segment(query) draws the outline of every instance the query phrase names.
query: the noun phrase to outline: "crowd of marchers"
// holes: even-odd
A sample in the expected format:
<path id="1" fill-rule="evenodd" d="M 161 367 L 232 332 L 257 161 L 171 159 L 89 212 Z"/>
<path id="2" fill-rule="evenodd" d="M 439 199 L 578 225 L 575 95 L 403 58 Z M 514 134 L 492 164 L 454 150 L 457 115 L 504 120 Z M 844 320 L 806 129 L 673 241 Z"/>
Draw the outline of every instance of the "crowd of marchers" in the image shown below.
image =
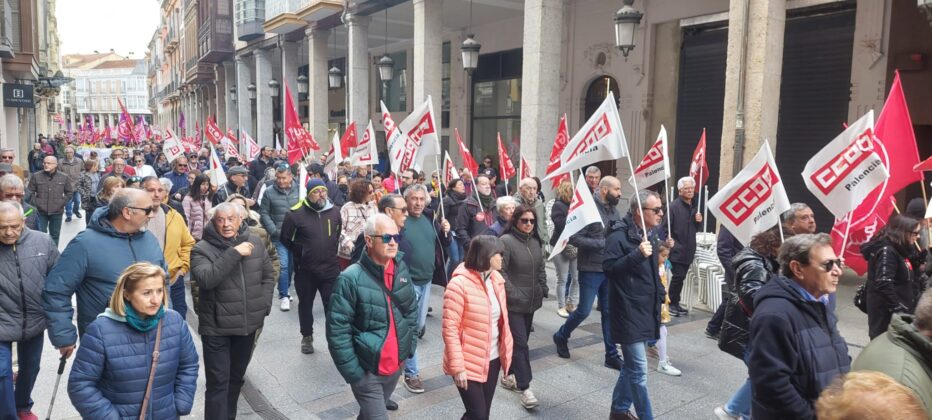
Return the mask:
<path id="1" fill-rule="evenodd" d="M 112 150 L 109 161 L 80 157 L 67 141 L 55 138 L 38 141 L 21 168 L 12 149 L 0 149 L 0 418 L 36 419 L 31 393 L 38 376 L 45 336 L 70 364 L 67 393 L 81 417 L 174 419 L 192 412 L 200 364 L 205 374 L 204 418 L 235 418 L 245 375 L 269 311 L 297 309 L 301 335 L 295 335 L 295 353 L 313 354 L 322 343 L 359 404 L 359 419 L 383 419 L 399 405 L 390 398 L 399 381 L 411 394 L 423 393 L 417 342 L 426 334 L 440 334 L 443 344 L 442 371 L 450 376 L 463 401 L 465 419 L 488 419 L 496 387 L 519 393 L 522 407 L 535 411 L 548 396 L 533 393 L 529 341 L 536 313 L 553 291 L 559 316 L 567 319 L 552 337 L 559 357 L 570 358 L 570 336 L 595 309 L 600 313 L 606 367 L 619 371 L 608 418 L 653 418 L 647 379 L 651 358 L 660 374 L 683 376 L 669 358 L 667 322 L 686 314 L 684 285 L 694 261 L 703 219 L 695 201 L 695 183 L 691 177 L 678 180 L 675 199 L 666 204 L 658 193 L 644 189 L 622 206 L 622 181 L 591 166 L 583 173 L 602 220 L 577 231 L 558 255 L 550 255 L 572 209 L 573 185 L 564 180 L 547 200 L 536 177 L 518 181 L 513 195 L 497 175 L 492 157 L 485 157 L 477 175 L 463 168 L 460 178 L 443 184 L 437 175 L 410 170 L 385 176 L 372 168 L 341 165 L 330 175 L 319 162 L 290 164 L 268 146 L 250 163 L 226 160 L 224 185 L 213 185 L 199 153 L 166 162 L 155 143 Z M 727 275 L 721 303 L 705 333 L 748 367 L 748 380 L 713 414 L 722 419 L 842 419 L 870 411 L 877 418 L 923 419 L 932 407 L 932 292 L 925 291 L 932 264 L 927 258 L 932 241 L 921 198 L 890 219 L 885 228 L 861 248 L 870 268 L 856 303 L 867 313 L 871 342 L 853 363 L 837 326 L 835 291 L 844 267 L 828 235 L 817 232 L 813 210 L 799 202 L 781 216 L 782 224 L 754 236 L 746 248 L 724 229 L 719 230 L 716 250 Z M 87 226 L 58 253 L 60 225 L 85 217 Z M 426 316 L 433 311 L 442 318 L 440 332 L 425 331 Z M 313 303 L 319 293 L 326 319 L 314 321 Z M 443 302 L 430 302 L 431 288 L 442 288 Z M 548 282 L 547 262 L 553 261 L 557 279 Z M 301 186 L 299 173 L 310 176 Z M 193 344 L 200 337 L 200 355 Z"/>

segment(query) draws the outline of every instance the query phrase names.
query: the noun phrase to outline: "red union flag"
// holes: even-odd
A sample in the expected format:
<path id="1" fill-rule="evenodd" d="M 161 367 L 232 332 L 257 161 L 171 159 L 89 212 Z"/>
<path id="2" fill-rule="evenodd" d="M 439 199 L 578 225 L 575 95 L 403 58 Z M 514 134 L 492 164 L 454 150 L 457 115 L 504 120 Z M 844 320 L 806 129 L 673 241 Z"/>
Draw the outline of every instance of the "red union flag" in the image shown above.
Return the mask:
<path id="1" fill-rule="evenodd" d="M 667 132 L 662 124 L 657 139 L 646 155 L 635 169 L 634 174 L 629 180 L 630 183 L 640 189 L 649 187 L 667 179 L 670 173 L 667 149 Z"/>
<path id="2" fill-rule="evenodd" d="M 451 180 L 460 179 L 459 174 L 448 152 L 445 152 L 444 161 L 444 167 L 442 183 L 446 186 Z"/>
<path id="3" fill-rule="evenodd" d="M 754 235 L 778 224 L 780 215 L 791 207 L 769 147 L 769 142 L 765 142 L 757 155 L 726 185 L 714 196 L 709 199 L 708 208 L 723 225 L 746 247 Z"/>
<path id="4" fill-rule="evenodd" d="M 295 108 L 290 90 L 285 83 L 285 134 L 287 135 L 288 153 L 288 160 L 290 165 L 302 159 L 308 152 L 320 150 L 319 146 L 312 136 L 301 124 L 297 112 Z"/>
<path id="5" fill-rule="evenodd" d="M 185 151 L 184 147 L 179 140 L 170 129 L 166 129 L 166 137 L 163 141 L 163 152 L 169 162 L 172 162 L 179 157 L 183 156 Z"/>
<path id="6" fill-rule="evenodd" d="M 425 157 L 440 154 L 439 137 L 433 111 L 431 98 L 428 94 L 427 100 L 400 123 L 398 127 L 402 135 L 406 137 L 417 146 L 413 158 L 415 158 L 411 167 L 417 170 L 423 169 L 423 162 Z"/>
<path id="7" fill-rule="evenodd" d="M 456 128 L 455 127 L 454 132 L 458 145 L 460 152 L 462 160 L 463 158 L 464 166 L 471 172 L 474 177 L 478 175 L 478 165 L 472 156 L 469 150 L 465 145 Z"/>
<path id="8" fill-rule="evenodd" d="M 528 163 L 522 154 L 521 156 L 520 154 L 521 164 L 521 178 L 522 180 L 528 178 L 530 178 L 534 176 L 529 164 Z"/>
<path id="9" fill-rule="evenodd" d="M 571 236 L 592 223 L 598 223 L 604 227 L 604 224 L 594 200 L 585 181 L 585 177 L 580 176 L 569 207 L 564 229 L 553 248 L 550 255 L 550 259 L 559 254 L 567 245 Z"/>
<path id="10" fill-rule="evenodd" d="M 208 139 L 212 145 L 216 147 L 221 145 L 224 135 L 223 131 L 217 125 L 212 118 L 208 118 L 207 122 L 205 125 L 205 131 Z"/>
<path id="11" fill-rule="evenodd" d="M 865 196 L 889 178 L 889 174 L 876 150 L 873 128 L 873 111 L 869 111 L 818 152 L 807 164 L 801 174 L 807 187 L 837 219 L 843 219 L 858 206 Z"/>
<path id="12" fill-rule="evenodd" d="M 596 111 L 567 144 L 565 149 L 560 156 L 561 166 L 546 176 L 550 179 L 600 161 L 619 159 L 628 155 L 628 150 L 625 137 L 616 105 L 614 94 L 610 93 Z"/>
<path id="13" fill-rule="evenodd" d="M 500 133 L 498 133 L 497 140 L 500 165 L 499 171 L 500 177 L 503 181 L 507 182 L 507 180 L 518 174 L 503 144 Z"/>
<path id="14" fill-rule="evenodd" d="M 831 233 L 836 253 L 845 258 L 846 265 L 862 276 L 867 271 L 867 263 L 860 252 L 860 245 L 868 241 L 885 226 L 887 219 L 893 210 L 895 201 L 893 195 L 909 184 L 922 181 L 922 173 L 912 170 L 919 162 L 916 140 L 899 74 L 896 72 L 889 94 L 875 125 L 874 136 L 874 144 L 878 154 L 886 166 L 890 176 L 881 186 L 875 189 L 862 199 L 860 205 L 853 211 L 847 220 L 836 220 Z M 844 234 L 849 219 L 851 223 L 846 249 L 841 249 Z"/>
<path id="15" fill-rule="evenodd" d="M 695 183 L 695 187 L 697 191 L 700 191 L 701 187 L 708 181 L 709 175 L 708 165 L 706 161 L 706 130 L 703 128 L 702 134 L 694 152 L 690 165 L 690 177 L 692 177 Z"/>
<path id="16" fill-rule="evenodd" d="M 355 120 L 348 125 L 346 130 L 340 140 L 342 156 L 346 157 L 351 156 L 351 152 L 354 147 L 356 147 L 358 142 L 357 137 L 357 132 Z"/>
<path id="17" fill-rule="evenodd" d="M 371 119 L 370 120 L 367 127 L 358 143 L 352 150 L 350 157 L 351 164 L 355 166 L 370 165 L 374 165 L 378 164 L 378 153 L 375 138 L 375 134 Z"/>
<path id="18" fill-rule="evenodd" d="M 560 156 L 565 148 L 569 140 L 567 125 L 566 120 L 566 115 L 564 115 L 560 120 L 552 151 L 550 157 L 545 173 L 549 175 L 552 172 L 558 169 L 561 165 Z M 557 188 L 563 180 L 570 180 L 570 176 L 567 172 L 566 174 L 551 179 L 553 188 Z"/>

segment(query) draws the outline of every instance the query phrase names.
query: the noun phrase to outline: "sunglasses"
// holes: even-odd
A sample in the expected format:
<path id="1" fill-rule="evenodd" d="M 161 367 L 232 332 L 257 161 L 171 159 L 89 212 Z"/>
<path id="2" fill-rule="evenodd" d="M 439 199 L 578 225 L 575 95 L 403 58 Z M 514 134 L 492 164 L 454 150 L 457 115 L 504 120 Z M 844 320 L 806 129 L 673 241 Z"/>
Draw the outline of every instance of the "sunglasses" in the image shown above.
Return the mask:
<path id="1" fill-rule="evenodd" d="M 652 211 L 653 212 L 656 214 L 659 214 L 663 212 L 663 207 L 650 208 L 644 207 L 643 209 Z"/>
<path id="2" fill-rule="evenodd" d="M 519 221 L 522 224 L 528 224 L 532 225 L 536 224 L 536 219 L 530 218 L 520 218 Z"/>
<path id="3" fill-rule="evenodd" d="M 177 165 L 176 166 L 176 167 L 181 168 L 186 168 L 189 166 L 186 164 L 179 164 Z"/>
<path id="4" fill-rule="evenodd" d="M 834 266 L 836 266 L 840 269 L 843 269 L 843 264 L 841 259 L 829 259 L 818 265 L 827 272 L 831 272 Z"/>
<path id="5" fill-rule="evenodd" d="M 127 207 L 131 209 L 143 211 L 146 216 L 148 216 L 152 213 L 153 209 L 152 207 L 143 208 L 135 207 Z"/>
<path id="6" fill-rule="evenodd" d="M 396 244 L 400 243 L 401 238 L 401 234 L 386 234 L 388 233 L 380 235 L 369 235 L 370 237 L 375 238 L 381 238 L 382 243 L 387 244 L 394 240 Z"/>

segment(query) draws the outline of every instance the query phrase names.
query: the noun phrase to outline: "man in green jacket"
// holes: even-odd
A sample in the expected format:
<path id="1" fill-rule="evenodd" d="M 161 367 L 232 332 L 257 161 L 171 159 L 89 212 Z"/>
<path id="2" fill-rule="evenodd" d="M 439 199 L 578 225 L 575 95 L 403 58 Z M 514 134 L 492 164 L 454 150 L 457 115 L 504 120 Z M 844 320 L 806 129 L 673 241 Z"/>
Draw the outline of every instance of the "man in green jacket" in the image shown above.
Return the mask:
<path id="1" fill-rule="evenodd" d="M 408 269 L 398 251 L 400 237 L 398 228 L 391 218 L 383 214 L 378 214 L 368 220 L 365 229 L 366 252 L 361 255 L 359 261 L 351 265 L 339 275 L 331 295 L 326 332 L 330 353 L 339 372 L 350 385 L 360 407 L 359 419 L 387 419 L 386 406 L 391 404 L 389 399 L 399 379 L 402 362 L 415 352 L 416 340 L 417 307 L 415 294 Z"/>
<path id="2" fill-rule="evenodd" d="M 852 365 L 853 371 L 876 371 L 886 374 L 901 384 L 911 389 L 922 402 L 927 412 L 932 413 L 932 288 L 922 294 L 913 315 L 903 314 L 893 314 L 888 331 L 874 338 L 864 349 Z"/>

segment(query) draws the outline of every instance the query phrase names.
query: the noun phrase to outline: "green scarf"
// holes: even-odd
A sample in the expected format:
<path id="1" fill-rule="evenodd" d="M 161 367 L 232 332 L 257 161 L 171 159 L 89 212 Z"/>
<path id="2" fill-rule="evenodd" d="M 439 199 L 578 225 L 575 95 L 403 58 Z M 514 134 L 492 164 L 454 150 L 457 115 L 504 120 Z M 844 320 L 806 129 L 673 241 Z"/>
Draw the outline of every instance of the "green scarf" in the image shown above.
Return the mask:
<path id="1" fill-rule="evenodd" d="M 127 323 L 131 328 L 144 333 L 149 331 L 156 327 L 164 314 L 164 305 L 160 307 L 158 312 L 153 316 L 143 319 L 140 316 L 127 301 L 125 307 L 125 318 Z"/>
<path id="2" fill-rule="evenodd" d="M 480 193 L 478 195 L 483 209 L 487 211 L 490 210 L 494 202 L 494 198 L 491 194 L 489 195 L 484 195 Z"/>

